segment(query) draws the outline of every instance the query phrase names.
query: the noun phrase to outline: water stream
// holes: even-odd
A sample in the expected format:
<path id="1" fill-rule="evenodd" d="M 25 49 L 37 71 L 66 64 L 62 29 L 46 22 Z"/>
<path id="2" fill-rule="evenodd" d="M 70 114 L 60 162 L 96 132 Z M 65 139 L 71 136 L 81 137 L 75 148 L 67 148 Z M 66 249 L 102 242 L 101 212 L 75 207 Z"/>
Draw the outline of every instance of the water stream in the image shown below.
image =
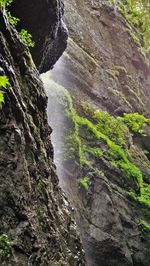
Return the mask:
<path id="1" fill-rule="evenodd" d="M 79 185 L 77 181 L 79 174 L 79 168 L 73 160 L 69 160 L 67 155 L 68 149 L 68 137 L 71 132 L 71 126 L 68 122 L 68 119 L 66 114 L 68 106 L 68 98 L 72 99 L 68 91 L 62 84 L 67 84 L 67 80 L 65 80 L 66 75 L 63 71 L 64 67 L 63 66 L 65 60 L 63 56 L 62 56 L 55 66 L 53 70 L 41 75 L 42 80 L 48 97 L 48 108 L 47 106 L 48 121 L 53 131 L 51 137 L 52 142 L 54 149 L 54 161 L 57 169 L 57 173 L 59 180 L 60 186 L 67 196 L 70 202 L 72 207 L 75 211 L 75 216 L 79 229 L 84 248 L 87 250 L 86 246 L 86 242 L 84 230 L 85 230 L 86 224 L 83 220 L 81 201 L 79 193 Z"/>
<path id="2" fill-rule="evenodd" d="M 66 94 L 70 95 L 65 87 L 58 83 L 63 80 L 63 84 L 67 81 L 65 79 L 66 75 L 63 71 L 63 66 L 64 60 L 63 55 L 56 64 L 54 68 L 50 71 L 41 75 L 42 80 L 44 84 L 48 98 L 47 115 L 48 113 L 48 121 L 53 131 L 51 137 L 52 142 L 54 149 L 54 161 L 57 168 L 57 172 L 59 181 L 61 187 L 68 196 L 73 193 L 74 193 L 77 188 L 77 183 L 74 176 L 71 176 L 71 172 L 68 172 L 66 165 L 65 165 L 68 161 L 66 157 L 67 147 L 67 138 L 70 129 L 70 125 L 68 125 L 68 121 L 66 116 L 66 112 L 68 103 L 68 98 L 67 100 Z"/>

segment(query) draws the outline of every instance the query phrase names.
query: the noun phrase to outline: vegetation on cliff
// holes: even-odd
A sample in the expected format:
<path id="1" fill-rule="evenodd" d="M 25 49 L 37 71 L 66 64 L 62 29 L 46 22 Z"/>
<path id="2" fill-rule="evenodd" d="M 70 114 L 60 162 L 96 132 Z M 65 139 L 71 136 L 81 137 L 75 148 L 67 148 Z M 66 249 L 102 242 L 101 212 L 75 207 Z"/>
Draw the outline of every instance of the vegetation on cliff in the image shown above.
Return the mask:
<path id="1" fill-rule="evenodd" d="M 75 224 L 72 219 L 69 209 L 69 205 L 58 185 L 58 180 L 53 160 L 53 150 L 50 137 L 51 129 L 48 124 L 46 112 L 47 98 L 37 70 L 33 62 L 28 48 L 21 42 L 15 29 L 9 22 L 6 16 L 6 12 L 3 4 L 12 2 L 10 1 L 0 1 L 0 106 L 3 104 L 0 114 L 0 219 L 0 265 L 53 265 L 85 265 L 84 257 L 81 244 L 77 233 Z M 55 14 L 54 20 L 61 22 L 61 18 Z M 6 98 L 3 97 L 6 92 Z M 38 2 L 36 7 L 38 9 Z M 41 12 L 39 7 L 39 13 Z"/>
<path id="2" fill-rule="evenodd" d="M 13 95 L 17 95 L 16 100 L 18 109 L 12 107 L 13 103 L 9 103 L 11 108 L 6 111 L 6 120 L 9 128 L 3 128 L 2 137 L 7 145 L 9 139 L 11 159 L 4 157 L 2 167 L 8 164 L 8 169 L 12 168 L 4 182 L 6 182 L 6 197 L 4 192 L 3 200 L 9 196 L 8 203 L 5 208 L 0 233 L 0 255 L 1 261 L 9 259 L 15 249 L 25 257 L 25 263 L 50 264 L 66 264 L 65 259 L 69 265 L 82 264 L 82 255 L 78 238 L 70 239 L 72 225 L 68 209 L 64 212 L 62 206 L 65 206 L 57 185 L 57 179 L 55 175 L 55 169 L 51 163 L 52 153 L 49 137 L 49 128 L 47 124 L 45 111 L 46 103 L 46 98 L 34 70 L 28 71 L 28 62 L 22 54 L 17 53 L 11 62 L 16 62 L 12 69 L 21 68 L 13 79 L 14 84 Z M 95 190 L 97 194 L 94 199 L 99 208 L 106 206 L 111 209 L 111 217 L 109 226 L 104 222 L 101 214 L 102 223 L 99 222 L 99 214 L 94 213 L 95 210 L 90 210 L 90 214 L 98 217 L 93 231 L 94 224 L 88 213 L 91 202 L 87 203 L 87 211 L 81 207 L 82 216 L 89 221 L 92 241 L 100 228 L 100 235 L 103 235 L 103 240 L 93 247 L 101 252 L 102 248 L 101 243 L 106 242 L 106 249 L 116 257 L 117 252 L 122 255 L 119 261 L 125 261 L 123 257 L 130 253 L 135 265 L 136 263 L 135 254 L 137 250 L 135 245 L 128 241 L 135 234 L 141 232 L 140 236 L 147 236 L 150 230 L 149 218 L 150 200 L 150 185 L 147 180 L 149 160 L 145 152 L 137 141 L 142 141 L 146 136 L 146 129 L 150 122 L 150 119 L 144 116 L 142 111 L 120 111 L 119 115 L 114 115 L 117 107 L 107 110 L 107 104 L 104 109 L 92 107 L 85 102 L 74 102 L 66 89 L 56 84 L 56 89 L 61 91 L 60 103 L 66 107 L 66 119 L 69 125 L 67 137 L 64 144 L 66 152 L 65 161 L 72 162 L 78 169 L 77 186 L 84 197 L 89 199 Z M 124 16 L 127 22 L 126 27 L 144 55 L 149 56 L 149 40 L 150 42 L 148 23 L 147 1 L 131 1 L 113 1 Z M 95 72 L 100 66 L 104 76 L 100 81 L 108 83 L 108 90 L 121 97 L 131 110 L 132 105 L 120 90 L 116 90 L 115 85 L 119 81 L 121 76 L 130 74 L 125 67 L 109 63 L 104 61 L 99 64 L 98 60 L 87 50 L 77 45 L 75 49 L 79 49 L 88 59 L 90 63 L 90 74 L 96 78 L 100 74 Z M 12 16 L 8 9 L 13 0 L 0 0 L 0 7 L 6 8 L 9 21 L 15 27 L 19 19 Z M 0 76 L 0 105 L 4 104 L 4 97 L 9 81 L 6 76 Z M 19 34 L 20 39 L 30 47 L 34 46 L 31 36 L 24 28 Z M 11 202 L 14 213 L 12 217 L 5 216 Z M 144 104 L 139 95 L 133 92 L 132 96 L 143 106 Z M 101 191 L 95 180 L 106 181 L 105 185 L 101 185 Z M 96 89 L 100 85 L 96 84 L 95 89 L 98 100 L 103 99 Z M 27 192 L 20 186 L 20 180 L 25 183 Z M 99 12 L 93 8 L 92 14 L 98 17 Z M 20 224 L 17 219 L 28 221 L 25 225 Z M 9 182 L 14 189 L 14 196 L 9 189 Z M 103 205 L 103 193 L 106 197 L 107 205 Z M 125 83 L 126 90 L 133 90 L 131 83 L 131 88 Z M 119 238 L 123 239 L 122 246 L 117 242 Z M 10 241 L 16 237 L 15 229 L 19 235 L 15 241 Z M 109 87 L 110 77 L 114 87 Z M 124 204 L 115 203 L 120 198 Z M 135 220 L 131 213 L 132 209 L 136 216 Z M 141 68 L 138 75 L 143 78 Z M 109 76 L 109 80 L 105 80 L 106 72 Z M 106 31 L 108 23 L 103 23 Z M 63 239 L 62 231 L 65 231 L 65 238 Z M 116 218 L 113 209 L 118 212 Z M 117 234 L 118 238 L 113 237 L 113 233 Z M 19 88 L 17 80 L 22 83 Z M 101 39 L 106 38 L 104 32 Z M 108 98 L 104 94 L 104 102 Z M 73 249 L 71 248 L 69 243 L 73 243 Z M 89 87 L 95 83 L 89 82 Z M 25 167 L 20 170 L 22 163 Z M 5 139 L 4 134 L 5 130 L 7 134 Z M 59 220 L 58 209 L 61 216 Z M 18 113 L 23 116 L 18 118 Z M 113 225 L 115 229 L 112 234 Z M 94 186 L 98 186 L 97 191 Z M 103 209 L 103 214 L 107 216 Z M 13 108 L 13 116 L 11 110 Z"/>
<path id="3" fill-rule="evenodd" d="M 66 110 L 66 116 L 65 123 L 58 121 L 59 125 L 57 129 L 63 130 L 65 124 L 66 140 L 64 144 L 67 154 L 61 153 L 62 160 L 65 160 L 61 169 L 63 173 L 61 177 L 65 183 L 64 187 L 71 190 L 70 197 L 75 203 L 83 232 L 83 238 L 86 242 L 85 248 L 87 252 L 91 251 L 89 264 L 96 265 L 140 265 L 145 266 L 149 265 L 149 232 L 148 228 L 150 223 L 149 208 L 150 191 L 149 186 L 150 170 L 149 155 L 149 89 L 149 70 L 147 62 L 141 52 L 148 55 L 148 50 L 144 42 L 142 28 L 135 29 L 134 18 L 128 9 L 130 1 L 113 1 L 118 7 L 108 5 L 108 1 L 89 1 L 69 0 L 66 6 L 67 13 L 66 20 L 69 26 L 70 36 L 67 52 L 52 74 L 55 80 L 69 91 L 73 100 L 73 104 L 66 90 L 59 103 L 65 102 Z M 126 16 L 119 8 L 121 2 L 128 8 Z M 54 107 L 52 98 L 49 103 L 53 105 L 50 112 L 52 112 Z M 132 26 L 129 21 L 130 14 L 132 18 Z M 61 108 L 61 118 L 65 109 Z M 138 20 L 143 18 L 138 13 Z M 58 155 L 60 152 L 60 147 L 56 144 L 58 148 Z M 49 93 L 51 98 L 50 90 L 51 85 L 48 87 Z M 140 1 L 132 1 L 133 5 Z M 60 86 L 55 84 L 54 89 Z M 54 135 L 55 131 L 55 120 L 54 122 Z M 78 21 L 77 25 L 73 21 Z"/>
<path id="4" fill-rule="evenodd" d="M 18 21 L 19 23 L 19 18 L 17 18 L 11 15 L 11 13 L 9 11 L 9 7 L 13 2 L 13 0 L 0 0 L 0 9 L 1 7 L 6 9 L 6 13 L 10 24 L 14 26 L 14 27 L 17 26 Z M 18 33 L 21 40 L 26 46 L 30 47 L 34 47 L 35 45 L 35 44 L 32 39 L 32 36 L 27 30 L 23 29 L 19 32 Z"/>
<path id="5" fill-rule="evenodd" d="M 150 22 L 150 2 L 147 0 L 136 0 L 138 1 L 132 0 L 120 0 L 122 1 L 114 0 L 110 0 L 110 2 L 114 4 L 120 11 L 124 16 L 129 24 L 131 28 L 130 32 L 141 51 L 143 53 L 149 56 L 150 52 L 150 26 L 149 28 Z"/>
<path id="6" fill-rule="evenodd" d="M 2 103 L 4 103 L 4 96 L 6 92 L 6 89 L 9 84 L 9 80 L 8 80 L 7 76 L 3 75 L 4 76 L 0 76 L 0 109 L 2 107 Z"/>
<path id="7" fill-rule="evenodd" d="M 103 160 L 108 161 L 110 167 L 122 171 L 117 175 L 122 175 L 123 177 L 121 186 L 127 190 L 127 195 L 133 198 L 144 206 L 149 208 L 150 191 L 150 187 L 143 179 L 142 172 L 140 168 L 133 159 L 131 151 L 134 146 L 133 139 L 137 134 L 143 137 L 145 136 L 144 131 L 150 122 L 150 119 L 143 116 L 143 115 L 136 113 L 128 114 L 124 114 L 123 117 L 117 117 L 110 115 L 107 111 L 95 110 L 89 105 L 91 104 L 83 103 L 82 105 L 84 109 L 85 117 L 79 115 L 74 107 L 72 99 L 68 91 L 63 87 L 53 81 L 52 83 L 56 90 L 59 91 L 60 99 L 60 105 L 67 100 L 66 109 L 66 117 L 72 122 L 71 131 L 67 137 L 65 144 L 66 144 L 66 159 L 76 159 L 80 166 L 80 172 L 81 174 L 78 179 L 80 185 L 87 189 L 90 184 L 93 173 L 102 175 L 107 173 L 103 167 Z M 143 160 L 147 159 L 143 151 L 142 152 Z M 88 169 L 85 177 L 85 168 Z M 100 165 L 95 167 L 95 164 Z"/>
<path id="8" fill-rule="evenodd" d="M 5 234 L 0 234 L 0 259 L 3 263 L 3 261 L 7 261 L 12 254 L 12 248 L 13 242 L 10 240 L 9 239 L 7 235 Z"/>
<path id="9" fill-rule="evenodd" d="M 148 234 L 149 230 L 150 191 L 150 186 L 146 181 L 143 175 L 143 170 L 142 166 L 134 157 L 139 156 L 142 157 L 143 163 L 148 161 L 144 151 L 140 150 L 134 140 L 137 136 L 142 139 L 146 137 L 145 131 L 149 125 L 150 119 L 145 117 L 141 114 L 137 113 L 124 113 L 123 117 L 113 116 L 107 112 L 93 108 L 88 102 L 82 102 L 82 111 L 80 110 L 84 116 L 81 116 L 76 109 L 70 94 L 65 88 L 52 81 L 50 82 L 57 92 L 57 99 L 60 105 L 63 105 L 66 111 L 66 118 L 68 119 L 69 129 L 64 143 L 66 152 L 65 157 L 65 161 L 70 163 L 70 159 L 78 164 L 79 170 L 78 169 L 79 175 L 76 181 L 80 187 L 88 194 L 92 189 L 95 177 L 102 177 L 104 176 L 109 177 L 113 171 L 116 178 L 113 182 L 118 184 L 123 190 L 127 199 L 134 203 L 140 214 L 138 219 L 139 223 L 139 229 L 142 234 Z M 134 156 L 133 155 L 133 151 L 134 149 Z"/>

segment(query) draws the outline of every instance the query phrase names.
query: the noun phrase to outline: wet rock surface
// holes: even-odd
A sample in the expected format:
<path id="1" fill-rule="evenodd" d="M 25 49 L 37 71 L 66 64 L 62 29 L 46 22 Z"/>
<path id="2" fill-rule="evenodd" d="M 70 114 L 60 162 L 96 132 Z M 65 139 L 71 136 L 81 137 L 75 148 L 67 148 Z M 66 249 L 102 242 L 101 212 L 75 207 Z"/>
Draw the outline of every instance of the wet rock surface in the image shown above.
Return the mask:
<path id="1" fill-rule="evenodd" d="M 47 98 L 37 70 L 33 62 L 28 49 L 21 43 L 15 30 L 9 25 L 3 10 L 0 10 L 0 75 L 6 75 L 10 82 L 5 95 L 5 101 L 0 112 L 0 222 L 0 265 L 8 266 L 11 265 L 25 266 L 30 265 L 57 266 L 64 265 L 69 266 L 85 265 L 80 241 L 76 231 L 76 227 L 71 217 L 69 205 L 58 185 L 58 180 L 55 166 L 53 162 L 53 149 L 50 138 L 51 130 L 47 122 L 46 108 L 47 104 Z"/>
<path id="2" fill-rule="evenodd" d="M 53 89 L 57 89 L 58 84 L 67 89 L 71 94 L 75 108 L 79 115 L 87 118 L 91 120 L 90 114 L 83 107 L 83 103 L 90 103 L 91 108 L 107 111 L 112 115 L 121 116 L 125 113 L 131 113 L 138 112 L 145 115 L 146 117 L 150 117 L 150 110 L 149 105 L 150 93 L 149 89 L 150 79 L 150 68 L 144 57 L 140 52 L 130 33 L 129 26 L 121 14 L 111 6 L 104 4 L 104 1 L 91 1 L 71 0 L 66 2 L 65 21 L 69 30 L 69 42 L 68 47 L 58 65 L 53 71 L 53 78 L 57 84 L 53 84 Z M 94 169 L 92 173 L 87 165 L 81 169 L 79 165 L 79 158 L 75 156 L 62 164 L 60 173 L 62 173 L 61 180 L 63 180 L 62 185 L 67 192 L 70 200 L 76 209 L 76 217 L 80 228 L 85 251 L 89 266 L 148 266 L 150 259 L 149 249 L 150 247 L 150 236 L 148 232 L 144 235 L 139 226 L 140 219 L 145 219 L 148 223 L 150 222 L 149 211 L 144 209 L 135 201 L 127 197 L 127 192 L 136 185 L 121 171 L 113 167 L 108 161 L 103 158 L 97 158 L 92 157 L 92 165 Z M 149 129 L 147 129 L 147 135 L 145 138 L 141 136 L 131 137 L 128 141 L 128 145 L 134 146 L 132 160 L 142 171 L 144 181 L 149 185 L 150 179 L 150 167 L 149 156 L 144 154 L 145 148 L 149 153 Z M 80 129 L 80 140 L 89 147 L 95 146 L 100 149 L 103 149 L 103 143 L 94 139 L 92 145 L 88 137 L 88 130 L 85 126 Z M 90 174 L 90 183 L 88 189 L 79 186 L 77 179 L 80 177 L 86 177 Z M 54 129 L 58 132 L 63 128 L 63 124 L 59 121 L 60 125 L 53 124 Z M 64 127 L 67 128 L 66 135 L 72 130 L 72 123 L 68 122 Z M 65 113 L 65 105 L 60 100 L 63 111 L 61 109 L 61 114 Z M 86 159 L 91 158 L 87 150 Z M 104 171 L 100 172 L 94 172 L 96 169 Z M 50 104 L 48 110 L 52 110 Z M 57 149 L 55 152 L 57 158 Z M 50 89 L 49 92 L 51 98 Z"/>
<path id="3" fill-rule="evenodd" d="M 119 115 L 123 114 L 125 112 L 132 112 L 137 111 L 148 116 L 149 114 L 149 105 L 148 101 L 150 94 L 148 87 L 150 82 L 150 69 L 145 59 L 139 51 L 130 33 L 127 23 L 124 18 L 111 7 L 103 4 L 99 1 L 70 1 L 66 1 L 65 15 L 65 19 L 70 35 L 68 48 L 64 55 L 64 58 L 62 64 L 63 73 L 65 66 L 68 70 L 67 79 L 65 78 L 64 85 L 72 90 L 72 94 L 76 96 L 76 101 L 84 98 L 100 108 L 106 109 L 112 113 Z M 60 71 L 60 76 L 58 73 L 58 80 L 60 79 L 63 85 L 63 75 L 61 77 L 61 68 Z M 78 19 L 78 23 L 74 22 Z"/>

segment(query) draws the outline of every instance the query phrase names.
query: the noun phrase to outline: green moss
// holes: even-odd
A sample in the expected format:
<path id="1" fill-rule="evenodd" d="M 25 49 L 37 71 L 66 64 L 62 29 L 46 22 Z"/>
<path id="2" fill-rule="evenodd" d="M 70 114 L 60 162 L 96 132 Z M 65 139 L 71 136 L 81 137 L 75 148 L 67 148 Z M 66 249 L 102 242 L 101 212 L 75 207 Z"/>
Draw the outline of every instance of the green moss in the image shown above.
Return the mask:
<path id="1" fill-rule="evenodd" d="M 131 114 L 124 114 L 122 118 L 121 119 L 126 125 L 127 123 L 127 125 L 132 132 L 137 133 L 143 134 L 144 130 L 144 128 L 149 122 L 150 124 L 150 119 L 146 118 L 142 115 L 138 113 L 135 113 Z"/>
<path id="2" fill-rule="evenodd" d="M 5 90 L 9 84 L 10 84 L 8 79 L 7 76 L 3 75 L 4 76 L 0 76 L 0 110 L 2 107 L 2 103 L 4 103 L 4 96 L 6 92 Z"/>
<path id="3" fill-rule="evenodd" d="M 137 184 L 140 188 L 142 191 L 143 179 L 142 174 L 139 168 L 135 166 L 135 165 L 128 161 L 129 162 L 120 161 L 119 163 L 118 161 L 118 166 L 126 173 L 128 177 L 131 177 L 136 180 L 134 181 L 138 183 Z"/>
<path id="4" fill-rule="evenodd" d="M 86 177 L 82 178 L 79 178 L 78 181 L 79 185 L 85 189 L 87 190 L 89 186 L 89 179 Z"/>
<path id="5" fill-rule="evenodd" d="M 72 120 L 74 121 L 75 125 L 75 137 L 79 145 L 79 156 L 81 165 L 85 164 L 84 152 L 82 148 L 82 142 L 80 137 L 79 136 L 79 128 L 82 127 L 87 127 L 95 137 L 97 139 L 101 139 L 108 147 L 108 152 L 111 159 L 109 160 L 115 161 L 117 167 L 119 168 L 127 174 L 127 176 L 134 179 L 136 183 L 139 187 L 139 190 L 142 186 L 142 175 L 140 169 L 130 162 L 128 158 L 126 153 L 124 152 L 122 148 L 113 141 L 107 135 L 101 132 L 104 132 L 108 134 L 108 131 L 111 130 L 111 127 L 107 126 L 105 131 L 105 127 L 101 125 L 95 124 L 86 118 L 82 117 L 80 117 L 74 110 L 72 113 Z M 101 117 L 99 111 L 98 111 L 94 117 L 94 118 L 106 121 L 113 120 L 113 118 L 106 113 Z M 120 126 L 119 128 L 119 132 L 122 132 Z M 114 130 L 113 128 L 112 133 L 113 135 Z M 125 138 L 120 139 L 123 141 L 124 139 Z M 121 123 L 121 124 L 123 128 L 122 121 Z M 116 140 L 117 138 L 119 136 L 116 136 Z"/>
<path id="6" fill-rule="evenodd" d="M 123 123 L 116 117 L 111 116 L 108 112 L 103 112 L 98 110 L 94 112 L 93 118 L 96 119 L 97 123 L 96 126 L 97 130 L 106 135 L 109 136 L 110 139 L 121 146 L 125 145 L 126 141 L 126 136 L 128 132 L 128 130 L 127 126 Z"/>
<path id="7" fill-rule="evenodd" d="M 84 114 L 88 116 L 92 116 L 95 110 L 95 108 L 91 105 L 92 104 L 86 101 L 82 101 L 81 104 L 81 106 L 83 109 Z"/>
<path id="8" fill-rule="evenodd" d="M 127 196 L 132 200 L 136 202 L 142 206 L 143 208 L 150 209 L 150 184 L 143 183 L 141 190 L 141 195 L 139 196 L 136 195 L 134 191 L 127 192 Z"/>
<path id="9" fill-rule="evenodd" d="M 14 0 L 0 0 L 0 7 L 4 7 L 4 8 L 10 5 L 13 1 Z"/>
<path id="10" fill-rule="evenodd" d="M 134 191 L 126 191 L 127 198 L 128 198 L 132 201 L 137 201 L 137 196 Z"/>
<path id="11" fill-rule="evenodd" d="M 43 191 L 45 189 L 45 185 L 43 181 L 42 180 L 38 180 L 37 185 L 38 189 L 41 191 Z"/>
<path id="12" fill-rule="evenodd" d="M 43 204 L 38 203 L 37 209 L 36 213 L 37 211 L 38 225 L 39 232 L 43 232 L 44 231 L 45 232 L 46 223 L 45 214 L 46 211 L 42 205 Z"/>
<path id="13" fill-rule="evenodd" d="M 20 20 L 20 19 L 13 16 L 11 14 L 8 10 L 7 13 L 7 14 L 9 22 L 11 25 L 16 26 L 17 24 Z"/>
<path id="14" fill-rule="evenodd" d="M 28 30 L 22 29 L 19 33 L 20 38 L 25 45 L 29 47 L 33 47 L 32 48 L 36 45 L 35 44 L 32 39 L 32 35 L 27 31 Z"/>
<path id="15" fill-rule="evenodd" d="M 76 114 L 75 120 L 78 125 L 82 126 L 86 126 L 94 135 L 97 139 L 101 139 L 107 144 L 110 157 L 114 162 L 115 159 L 116 166 L 126 173 L 127 175 L 128 173 L 128 177 L 132 178 L 135 180 L 139 187 L 139 189 L 141 189 L 142 183 L 142 175 L 140 169 L 130 162 L 127 156 L 127 155 L 120 146 L 116 144 L 107 136 L 99 131 L 98 130 L 96 126 L 90 121 L 86 118 L 80 117 L 77 115 Z"/>
<path id="16" fill-rule="evenodd" d="M 150 233 L 150 224 L 146 222 L 146 221 L 141 219 L 138 224 L 140 229 L 144 235 L 146 235 Z"/>
<path id="17" fill-rule="evenodd" d="M 150 18 L 149 5 L 149 1 L 142 0 L 135 1 L 131 0 L 127 1 L 119 1 L 109 0 L 110 2 L 118 8 L 125 18 L 131 27 L 127 29 L 130 33 L 138 47 L 140 47 L 141 52 L 149 56 L 150 48 L 149 44 L 150 42 L 150 33 L 149 28 Z"/>
<path id="18" fill-rule="evenodd" d="M 88 191 L 90 181 L 92 185 L 92 179 L 104 175 L 103 169 L 98 169 L 104 166 L 101 165 L 101 160 L 104 159 L 108 161 L 114 168 L 121 169 L 125 182 L 130 183 L 132 191 L 128 192 L 128 197 L 137 203 L 139 208 L 143 211 L 144 215 L 148 215 L 148 211 L 150 204 L 150 190 L 148 184 L 143 184 L 143 178 L 140 170 L 133 162 L 135 157 L 129 153 L 127 139 L 136 131 L 141 132 L 144 128 L 148 121 L 140 115 L 134 114 L 125 114 L 123 118 L 116 117 L 112 116 L 108 113 L 93 109 L 87 104 L 83 106 L 86 117 L 82 117 L 76 112 L 70 95 L 67 90 L 61 87 L 62 93 L 67 102 L 66 107 L 66 115 L 72 125 L 71 131 L 67 140 L 69 149 L 70 157 L 77 161 L 78 160 L 81 176 L 78 180 L 78 185 Z M 125 183 L 123 183 L 124 188 Z"/>
<path id="19" fill-rule="evenodd" d="M 8 237 L 6 234 L 1 234 L 0 237 L 0 255 L 1 261 L 5 261 L 5 260 L 9 259 L 10 256 L 12 256 L 12 247 L 13 243 Z"/>
<path id="20" fill-rule="evenodd" d="M 72 99 L 70 95 L 67 90 L 60 85 L 56 84 L 56 88 L 61 91 L 65 98 L 67 103 L 66 106 L 66 117 L 70 120 L 72 125 L 71 132 L 67 138 L 67 150 L 69 150 L 69 156 L 75 159 L 75 160 L 79 159 L 79 164 L 81 171 L 85 166 L 88 171 L 93 173 L 100 170 L 93 164 L 95 163 L 91 156 L 98 158 L 103 158 L 111 163 L 115 167 L 121 170 L 126 178 L 134 180 L 130 184 L 135 184 L 134 187 L 135 191 L 139 193 L 142 188 L 143 181 L 142 174 L 139 168 L 132 162 L 128 153 L 126 136 L 130 134 L 127 116 L 125 116 L 122 118 L 111 116 L 109 113 L 98 110 L 93 111 L 90 107 L 90 120 L 86 117 L 82 117 L 78 115 L 73 105 Z M 135 114 L 131 114 L 134 118 L 138 116 Z M 86 111 L 87 117 L 89 105 Z M 126 118 L 126 123 L 124 122 L 124 118 Z M 90 135 L 90 143 L 88 139 Z M 91 179 L 87 176 L 89 181 Z M 100 145 L 102 149 L 98 147 Z M 131 122 L 132 119 L 128 120 Z"/>
<path id="21" fill-rule="evenodd" d="M 143 205 L 149 208 L 150 208 L 150 184 L 148 184 L 144 183 L 142 188 L 141 191 L 141 195 L 142 196 L 138 197 L 138 201 Z"/>
<path id="22" fill-rule="evenodd" d="M 0 76 L 0 87 L 6 88 L 7 86 L 8 84 L 9 86 L 9 81 L 7 77 L 8 76 L 2 75 L 4 76 Z"/>
<path id="23" fill-rule="evenodd" d="M 103 153 L 100 149 L 96 147 L 92 147 L 91 149 L 91 147 L 87 147 L 87 152 L 98 158 L 103 157 Z"/>

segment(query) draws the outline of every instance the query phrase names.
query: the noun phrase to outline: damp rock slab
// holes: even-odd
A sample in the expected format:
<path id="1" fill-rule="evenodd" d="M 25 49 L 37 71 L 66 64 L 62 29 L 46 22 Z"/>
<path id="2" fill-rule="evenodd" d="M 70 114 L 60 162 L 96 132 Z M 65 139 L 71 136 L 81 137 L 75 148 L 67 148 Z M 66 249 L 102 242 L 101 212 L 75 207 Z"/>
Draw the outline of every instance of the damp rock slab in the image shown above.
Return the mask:
<path id="1" fill-rule="evenodd" d="M 48 124 L 46 112 L 47 100 L 44 89 L 37 70 L 32 60 L 29 50 L 20 41 L 17 33 L 9 24 L 5 15 L 5 11 L 0 10 L 0 75 L 7 75 L 10 84 L 7 88 L 5 95 L 5 101 L 0 112 L 0 222 L 0 265 L 7 266 L 15 265 L 18 266 L 36 265 L 51 266 L 58 266 L 62 265 L 66 266 L 85 265 L 81 244 L 73 221 L 70 214 L 68 202 L 64 197 L 58 185 L 55 167 L 53 163 L 53 150 L 50 137 L 51 129 Z"/>

